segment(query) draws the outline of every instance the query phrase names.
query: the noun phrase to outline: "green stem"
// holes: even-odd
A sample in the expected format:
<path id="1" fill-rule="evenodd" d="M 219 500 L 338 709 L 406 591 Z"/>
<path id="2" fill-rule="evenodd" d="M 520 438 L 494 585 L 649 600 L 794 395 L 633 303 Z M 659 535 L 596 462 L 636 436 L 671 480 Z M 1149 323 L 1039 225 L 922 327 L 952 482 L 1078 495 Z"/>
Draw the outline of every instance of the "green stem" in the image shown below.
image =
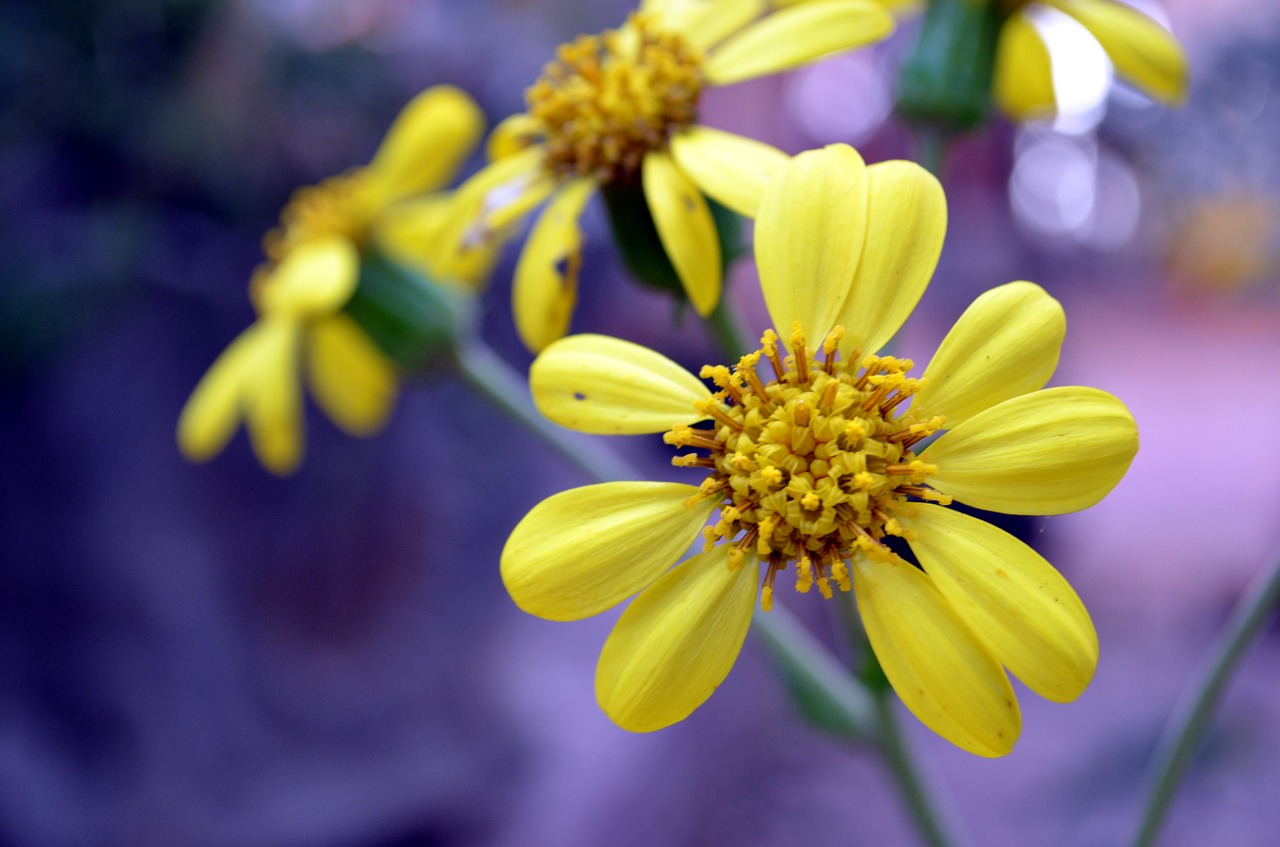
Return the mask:
<path id="1" fill-rule="evenodd" d="M 1153 779 L 1139 830 L 1132 843 L 1136 847 L 1147 847 L 1154 843 L 1182 776 L 1208 727 L 1213 713 L 1232 674 L 1238 665 L 1245 649 L 1252 642 L 1280 598 L 1280 548 L 1273 553 L 1269 568 L 1259 575 L 1236 606 L 1199 684 L 1192 689 L 1176 710 L 1157 748 L 1152 769 Z"/>
<path id="2" fill-rule="evenodd" d="M 913 129 L 916 141 L 917 162 L 942 182 L 944 178 L 945 156 L 950 144 L 951 135 L 947 130 L 933 122 L 921 120 L 913 123 Z"/>
<path id="3" fill-rule="evenodd" d="M 519 374 L 491 348 L 479 340 L 472 340 L 457 350 L 455 361 L 457 369 L 470 385 L 513 419 L 541 438 L 592 479 L 602 482 L 644 479 L 642 475 L 626 463 L 613 451 L 591 438 L 565 429 L 545 418 L 533 403 L 527 380 Z"/>
<path id="4" fill-rule="evenodd" d="M 925 843 L 934 847 L 949 847 L 957 842 L 948 835 L 934 798 L 921 775 L 898 722 L 894 709 L 895 696 L 890 688 L 876 691 L 874 699 L 878 721 L 880 748 L 895 778 L 909 812 Z"/>

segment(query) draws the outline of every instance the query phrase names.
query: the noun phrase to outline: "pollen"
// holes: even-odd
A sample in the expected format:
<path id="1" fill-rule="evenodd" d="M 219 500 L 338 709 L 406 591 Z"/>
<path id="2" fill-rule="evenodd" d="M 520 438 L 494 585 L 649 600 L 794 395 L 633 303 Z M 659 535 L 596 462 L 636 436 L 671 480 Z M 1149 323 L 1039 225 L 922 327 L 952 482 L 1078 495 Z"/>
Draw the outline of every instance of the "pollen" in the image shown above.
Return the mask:
<path id="1" fill-rule="evenodd" d="M 526 142 L 545 144 L 547 169 L 559 175 L 591 177 L 602 183 L 635 180 L 646 152 L 664 148 L 673 132 L 696 121 L 698 98 L 703 85 L 701 52 L 678 35 L 661 29 L 652 17 L 635 12 L 621 29 L 583 37 L 560 47 L 557 55 L 525 95 L 534 134 Z"/>
<path id="2" fill-rule="evenodd" d="M 924 383 L 907 375 L 914 363 L 890 356 L 853 356 L 842 364 L 837 350 L 844 330 L 838 326 L 817 345 L 808 343 L 802 327 L 796 325 L 785 342 L 770 329 L 761 338 L 761 349 L 740 359 L 735 369 L 710 365 L 701 372 L 720 389 L 697 410 L 709 419 L 709 426 L 678 426 L 665 436 L 667 443 L 699 451 L 697 464 L 683 457 L 680 466 L 706 468 L 707 475 L 691 502 L 720 499 L 719 519 L 703 533 L 708 546 L 730 544 L 730 564 L 740 566 L 748 549 L 769 560 L 760 595 L 771 606 L 776 576 L 790 569 L 795 575 L 795 589 L 804 594 L 816 586 L 824 598 L 852 588 L 848 562 L 857 555 L 884 562 L 896 558 L 885 542 L 886 537 L 909 535 L 901 519 L 916 501 L 951 502 L 926 484 L 937 467 L 917 457 L 911 448 L 943 427 L 944 418 L 916 419 L 908 402 Z M 773 379 L 766 381 L 759 370 L 763 359 L 773 364 Z"/>

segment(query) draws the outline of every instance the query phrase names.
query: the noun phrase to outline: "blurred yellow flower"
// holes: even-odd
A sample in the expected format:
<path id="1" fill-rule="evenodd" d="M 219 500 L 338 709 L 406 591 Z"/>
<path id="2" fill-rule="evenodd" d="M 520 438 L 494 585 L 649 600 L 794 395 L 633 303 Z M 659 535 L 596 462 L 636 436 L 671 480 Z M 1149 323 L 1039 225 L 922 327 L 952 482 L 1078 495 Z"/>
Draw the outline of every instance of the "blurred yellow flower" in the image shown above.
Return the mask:
<path id="1" fill-rule="evenodd" d="M 753 214 L 764 182 L 786 157 L 766 144 L 696 124 L 700 97 L 704 87 L 726 85 L 792 68 L 832 53 L 877 41 L 892 32 L 893 18 L 872 0 L 821 0 L 764 15 L 765 0 L 645 0 L 621 28 L 565 44 L 526 95 L 528 111 L 508 119 L 494 131 L 488 146 L 494 162 L 459 190 L 475 200 L 478 220 L 472 227 L 471 240 L 485 240 L 526 215 L 542 201 L 551 198 L 531 231 L 516 268 L 512 303 L 517 329 L 525 345 L 535 352 L 566 333 L 575 301 L 582 235 L 577 221 L 598 187 L 627 186 L 642 190 L 660 239 L 693 306 L 705 316 L 717 305 L 721 289 L 720 239 L 703 194 L 746 216 Z"/>
<path id="2" fill-rule="evenodd" d="M 453 208 L 448 194 L 426 194 L 447 184 L 483 134 L 483 116 L 472 100 L 457 88 L 439 86 L 423 92 L 404 108 L 369 165 L 298 191 L 281 214 L 281 226 L 263 238 L 268 261 L 255 272 L 249 291 L 259 319 L 229 345 L 199 382 L 180 415 L 177 432 L 179 448 L 192 461 L 205 461 L 220 452 L 243 419 L 258 459 L 273 473 L 288 474 L 298 466 L 303 450 L 302 398 L 299 369 L 305 363 L 308 382 L 319 405 L 340 428 L 354 435 L 372 435 L 386 422 L 396 396 L 397 370 L 354 320 L 341 311 L 357 288 L 362 251 L 375 244 L 393 258 L 443 281 L 475 288 L 487 273 L 494 251 L 453 251 L 445 239 Z"/>
<path id="3" fill-rule="evenodd" d="M 699 486 L 660 482 L 618 482 L 568 490 L 540 502 L 514 529 L 501 556 L 503 583 L 522 610 L 557 621 L 594 615 L 638 593 L 602 648 L 595 690 L 603 710 L 624 729 L 650 732 L 683 719 L 706 700 L 727 674 L 743 644 L 758 593 L 769 610 L 778 574 L 792 569 L 798 591 L 854 591 L 871 644 L 896 692 L 923 723 L 962 748 L 986 757 L 1006 754 L 1020 735 L 1020 714 L 1005 667 L 1038 694 L 1059 702 L 1077 698 L 1093 676 L 1099 647 L 1087 610 L 1063 577 L 1033 549 L 988 523 L 945 507 L 955 498 L 978 508 L 1041 516 L 1079 510 L 1095 504 L 1123 477 L 1139 445 L 1135 423 L 1122 402 L 1103 391 L 1082 387 L 1043 388 L 1056 366 L 1066 323 L 1060 304 L 1031 282 L 1014 282 L 985 293 L 960 317 L 920 379 L 908 376 L 912 361 L 875 354 L 897 331 L 923 294 L 940 253 L 946 226 L 945 198 L 937 181 L 915 163 L 893 161 L 866 167 L 855 150 L 841 145 L 799 155 L 772 179 L 758 208 L 755 253 L 773 326 L 790 327 L 787 346 L 772 330 L 734 367 L 704 367 L 717 392 L 670 360 L 646 348 L 605 336 L 576 335 L 552 343 L 534 362 L 530 381 L 536 403 L 551 420 L 587 433 L 634 434 L 667 431 L 666 442 L 692 450 L 672 462 L 707 473 Z M 909 541 L 923 569 L 907 564 L 885 542 L 891 535 Z M 704 551 L 671 567 L 700 535 Z M 945 433 L 917 456 L 916 445 L 943 429 Z"/>
<path id="4" fill-rule="evenodd" d="M 997 47 L 993 94 L 996 104 L 1011 118 L 1021 121 L 1054 116 L 1057 110 L 1049 51 L 1027 13 L 1038 4 L 1056 9 L 1073 18 L 1095 37 L 1113 64 L 1118 75 L 1152 98 L 1164 104 L 1179 104 L 1185 99 L 1188 80 L 1186 57 L 1178 41 L 1155 21 L 1129 6 L 1113 0 L 1002 0 L 1011 11 L 1001 30 Z"/>

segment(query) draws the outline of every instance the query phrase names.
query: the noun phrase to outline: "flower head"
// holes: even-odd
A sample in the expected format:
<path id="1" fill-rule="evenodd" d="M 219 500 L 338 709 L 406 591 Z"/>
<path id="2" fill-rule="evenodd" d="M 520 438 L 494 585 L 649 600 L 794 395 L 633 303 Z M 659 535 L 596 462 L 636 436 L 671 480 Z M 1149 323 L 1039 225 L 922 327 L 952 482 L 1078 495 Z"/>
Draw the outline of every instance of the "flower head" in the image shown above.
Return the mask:
<path id="1" fill-rule="evenodd" d="M 469 97 L 456 88 L 441 86 L 424 91 L 401 112 L 369 165 L 297 191 L 281 215 L 281 224 L 264 237 L 265 262 L 253 275 L 249 292 L 259 318 L 227 347 L 200 381 L 183 410 L 178 425 L 179 448 L 192 461 L 203 461 L 220 452 L 243 418 L 259 461 L 275 474 L 294 471 L 302 455 L 302 398 L 298 372 L 303 363 L 317 402 L 342 429 L 354 435 L 371 435 L 385 423 L 395 398 L 397 377 L 393 364 L 343 309 L 357 288 L 362 253 L 375 245 L 399 262 L 421 269 L 432 277 L 470 289 L 478 285 L 489 269 L 494 251 L 459 251 L 448 242 L 453 199 L 444 194 L 430 194 L 450 180 L 483 133 L 483 117 Z"/>
<path id="2" fill-rule="evenodd" d="M 1113 64 L 1118 75 L 1155 100 L 1167 104 L 1180 103 L 1186 96 L 1188 70 L 1185 55 L 1176 39 L 1155 21 L 1126 4 L 1109 0 L 1001 0 L 1010 13 L 1001 29 L 997 46 L 993 95 L 997 105 L 1012 118 L 1020 121 L 1053 116 L 1057 110 L 1049 51 L 1031 18 L 1037 6 L 1053 8 L 1073 18 L 1094 36 Z"/>
<path id="3" fill-rule="evenodd" d="M 658 235 L 692 305 L 705 316 L 718 302 L 721 284 L 719 237 L 704 194 L 742 214 L 752 215 L 766 179 L 786 159 L 781 152 L 761 143 L 697 124 L 702 91 L 798 66 L 839 50 L 868 44 L 890 34 L 893 18 L 872 0 L 820 0 L 759 18 L 764 5 L 760 0 L 648 0 L 619 28 L 564 44 L 526 95 L 528 112 L 511 117 L 495 130 L 488 147 L 495 161 L 460 189 L 476 206 L 470 241 L 490 240 L 550 197 L 529 236 L 516 269 L 513 305 L 517 328 L 525 345 L 535 352 L 566 333 L 575 300 L 582 236 L 577 220 L 598 188 L 641 190 Z"/>
<path id="4" fill-rule="evenodd" d="M 966 310 L 918 378 L 912 360 L 877 354 L 913 309 L 935 268 L 945 229 L 945 200 L 936 179 L 911 162 L 888 162 L 866 167 L 853 149 L 836 145 L 792 159 L 767 187 L 756 222 L 756 257 L 774 329 L 733 366 L 709 366 L 700 373 L 716 391 L 660 354 L 624 341 L 588 334 L 552 343 L 536 360 L 530 377 L 535 399 L 548 418 L 591 433 L 657 433 L 683 452 L 672 461 L 705 475 L 698 485 L 642 482 L 595 485 L 563 492 L 538 504 L 514 530 L 502 554 L 502 578 L 518 606 L 540 616 L 563 621 L 593 615 L 639 593 L 608 638 L 597 670 L 596 693 L 603 708 L 619 725 L 639 732 L 661 728 L 688 716 L 723 681 L 741 648 L 758 595 L 766 611 L 787 572 L 799 593 L 854 592 L 873 649 L 902 700 L 927 725 L 962 748 L 987 756 L 1007 754 L 1019 735 L 1020 715 L 1005 667 L 1043 697 L 1066 702 L 1083 692 L 1097 664 L 1097 640 L 1087 612 L 1066 581 L 1037 552 L 999 529 L 947 507 L 954 501 L 1001 512 L 1040 515 L 1082 510 L 1098 501 L 1121 479 L 1137 449 L 1137 428 L 1122 402 L 1104 392 L 1084 387 L 1043 388 L 1056 366 L 1066 322 L 1059 304 L 1032 282 L 1014 282 L 989 291 Z M 911 545 L 922 567 L 907 564 L 887 541 L 895 537 Z M 699 536 L 703 551 L 671 567 Z"/>

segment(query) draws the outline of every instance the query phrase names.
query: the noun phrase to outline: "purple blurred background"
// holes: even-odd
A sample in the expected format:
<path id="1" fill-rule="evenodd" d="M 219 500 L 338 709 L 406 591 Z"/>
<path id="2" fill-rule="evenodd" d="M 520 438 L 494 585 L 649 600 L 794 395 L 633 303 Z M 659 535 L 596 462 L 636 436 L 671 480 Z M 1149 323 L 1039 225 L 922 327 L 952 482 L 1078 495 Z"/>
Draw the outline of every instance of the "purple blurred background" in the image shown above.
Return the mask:
<path id="1" fill-rule="evenodd" d="M 523 615 L 503 592 L 496 563 L 506 532 L 541 497 L 584 480 L 445 372 L 409 385 L 385 434 L 352 441 L 313 412 L 301 472 L 279 481 L 255 464 L 242 435 L 205 467 L 184 463 L 173 444 L 177 413 L 203 370 L 252 316 L 245 290 L 262 238 L 293 189 L 367 160 L 398 108 L 422 87 L 447 81 L 472 91 L 493 122 L 511 112 L 557 42 L 619 23 L 629 3 L 407 0 L 131 0 L 109 4 L 56 0 L 0 5 L 0 551 L 0 845 L 271 845 L 276 846 L 913 844 L 915 835 L 872 752 L 832 745 L 793 717 L 773 670 L 754 639 L 721 690 L 688 721 L 650 737 L 625 734 L 598 712 L 591 689 L 595 658 L 614 616 L 568 625 Z M 1030 521 L 1030 539 L 1068 575 L 1094 614 L 1103 646 L 1097 681 L 1075 705 L 1054 705 L 1023 692 L 1024 738 L 1007 759 L 977 760 L 907 722 L 978 845 L 1114 845 L 1130 833 L 1154 740 L 1233 604 L 1280 537 L 1280 159 L 1280 9 L 1265 0 L 1165 4 L 1192 60 L 1193 94 L 1185 110 L 1162 111 L 1123 91 L 1104 93 L 1110 71 L 1071 27 L 1049 15 L 1072 106 L 1052 128 L 988 130 L 957 145 L 946 178 L 952 221 L 940 269 L 900 349 L 922 362 L 971 298 L 1008 279 L 1033 278 L 1065 303 L 1070 324 L 1057 384 L 1095 384 L 1124 398 L 1139 421 L 1143 445 L 1130 474 L 1104 503 L 1082 514 Z M 1273 845 L 1280 825 L 1280 643 L 1274 625 L 1250 652 L 1180 795 L 1163 844 Z M 893 68 L 913 29 L 886 46 L 781 77 L 712 92 L 703 118 L 795 151 L 838 140 L 857 144 L 870 162 L 911 154 L 908 134 L 888 116 Z M 717 358 L 696 321 L 672 329 L 670 302 L 623 279 L 598 209 L 592 213 L 577 327 L 651 344 L 692 367 Z M 509 318 L 509 255 L 484 300 L 484 334 L 516 368 L 527 366 Z M 629 438 L 620 448 L 656 475 L 673 474 L 659 439 Z M 749 262 L 735 272 L 731 292 L 755 327 L 765 320 Z"/>

